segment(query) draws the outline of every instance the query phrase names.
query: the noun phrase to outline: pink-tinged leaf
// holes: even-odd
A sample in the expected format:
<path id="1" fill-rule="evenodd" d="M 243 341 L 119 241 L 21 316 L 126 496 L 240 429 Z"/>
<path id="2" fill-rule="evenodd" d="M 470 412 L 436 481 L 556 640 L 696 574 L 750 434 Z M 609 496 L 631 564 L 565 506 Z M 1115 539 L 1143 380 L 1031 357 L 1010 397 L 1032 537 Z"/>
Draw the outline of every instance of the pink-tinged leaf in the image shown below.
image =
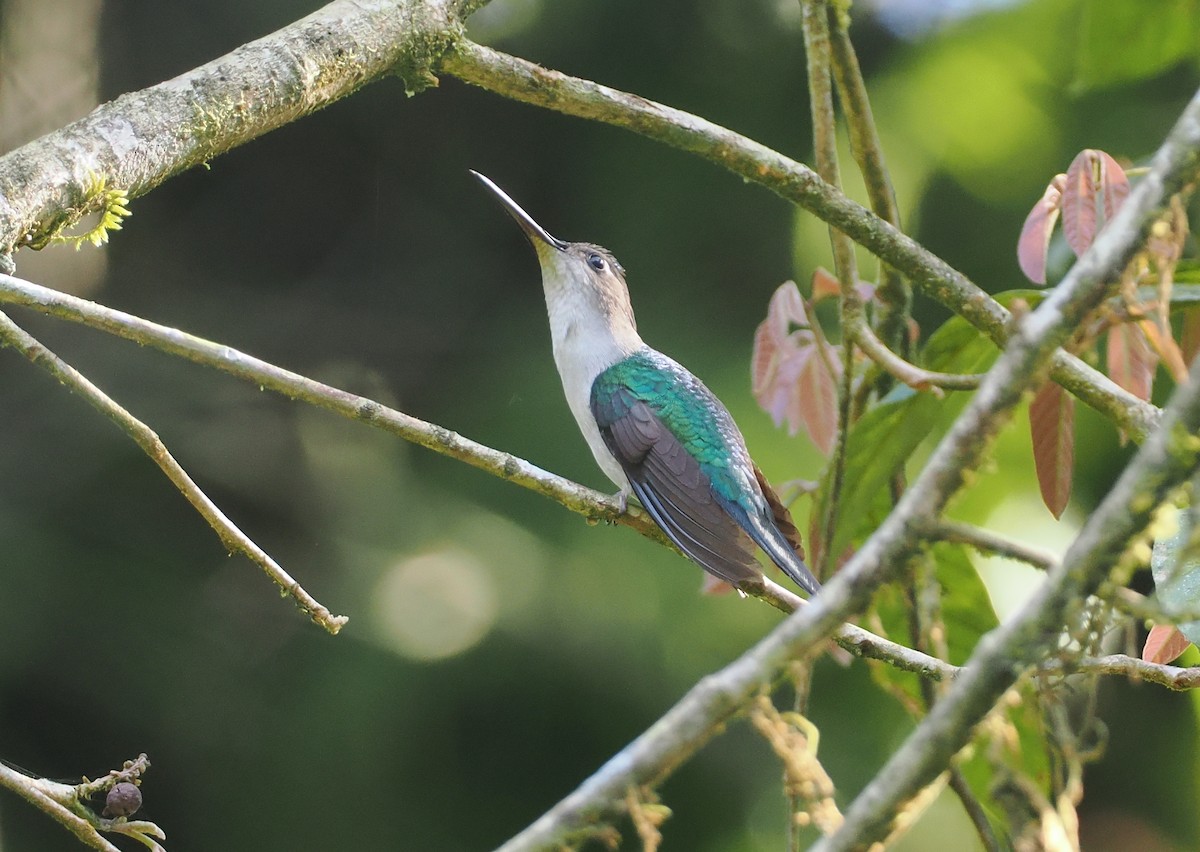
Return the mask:
<path id="1" fill-rule="evenodd" d="M 799 377 L 807 361 L 816 356 L 814 344 L 810 338 L 805 344 L 798 344 L 791 340 L 786 341 L 775 359 L 766 383 L 754 393 L 759 405 L 772 417 L 777 428 L 786 422 L 789 435 L 796 436 L 803 423 L 803 401 L 800 397 Z"/>
<path id="2" fill-rule="evenodd" d="M 1035 395 L 1029 410 L 1035 467 L 1040 489 L 1044 502 L 1056 519 L 1060 518 L 1068 503 L 1072 491 L 1075 439 L 1074 432 L 1075 404 L 1074 397 L 1066 392 L 1057 383 L 1047 382 Z"/>
<path id="3" fill-rule="evenodd" d="M 766 317 L 756 330 L 752 360 L 752 387 L 756 396 L 766 392 L 775 380 L 774 374 L 782 360 L 786 359 L 796 347 L 787 345 L 795 339 L 789 335 L 789 328 L 792 324 L 806 326 L 808 322 L 803 300 L 795 283 L 788 281 L 778 287 L 770 301 Z M 760 398 L 760 405 L 766 406 Z M 777 426 L 780 418 L 776 418 Z"/>
<path id="4" fill-rule="evenodd" d="M 1099 205 L 1104 214 L 1104 224 L 1111 220 L 1130 193 L 1130 183 L 1124 170 L 1114 158 L 1104 151 L 1094 151 L 1100 162 L 1099 170 L 1100 184 L 1098 188 L 1099 198 Z"/>
<path id="5" fill-rule="evenodd" d="M 812 299 L 813 303 L 829 298 L 835 298 L 840 296 L 840 285 L 836 276 L 828 270 L 819 266 L 814 272 L 812 278 Z M 858 280 L 855 287 L 860 299 L 864 302 L 869 302 L 874 299 L 876 289 L 875 285 L 869 282 Z"/>
<path id="6" fill-rule="evenodd" d="M 1184 361 L 1190 365 L 1200 351 L 1200 306 L 1187 309 L 1183 313 L 1183 321 L 1181 333 L 1180 347 Z"/>
<path id="7" fill-rule="evenodd" d="M 1129 193 L 1128 179 L 1120 165 L 1106 152 L 1086 148 L 1078 154 L 1068 169 L 1061 202 L 1064 232 L 1068 243 L 1077 256 L 1082 255 L 1094 240 L 1096 235 L 1106 222 L 1110 220 Z"/>
<path id="8" fill-rule="evenodd" d="M 1044 285 L 1046 282 L 1046 264 L 1049 244 L 1054 225 L 1059 215 L 1063 187 L 1067 178 L 1066 174 L 1059 174 L 1049 184 L 1042 198 L 1032 208 L 1025 221 L 1019 238 L 1017 250 L 1019 264 L 1022 271 L 1033 283 Z"/>
<path id="9" fill-rule="evenodd" d="M 752 390 L 760 405 L 767 408 L 762 396 L 773 382 L 773 374 L 776 369 L 779 356 L 780 344 L 772 330 L 770 318 L 759 324 L 754 336 L 752 358 Z"/>
<path id="10" fill-rule="evenodd" d="M 777 426 L 787 423 L 790 435 L 795 435 L 803 424 L 803 401 L 800 397 L 799 377 L 805 363 L 815 352 L 814 334 L 807 328 L 808 319 L 803 300 L 794 282 L 786 282 L 777 289 L 770 302 L 767 316 L 756 331 L 752 361 L 752 386 L 755 397 L 761 407 L 770 415 Z M 791 332 L 792 325 L 798 325 L 803 327 Z"/>
<path id="11" fill-rule="evenodd" d="M 795 397 L 797 412 L 802 419 L 812 443 L 826 456 L 831 452 L 836 438 L 838 426 L 838 401 L 837 384 L 838 362 L 834 361 L 831 369 L 814 346 L 811 356 L 805 359 L 798 376 L 798 392 Z"/>
<path id="12" fill-rule="evenodd" d="M 795 282 L 789 280 L 780 285 L 773 294 L 769 303 L 767 320 L 771 322 L 773 332 L 780 340 L 787 336 L 789 325 L 807 326 L 809 322 L 803 299 Z"/>
<path id="13" fill-rule="evenodd" d="M 1144 400 L 1150 400 L 1155 370 L 1158 359 L 1147 343 L 1143 334 L 1136 324 L 1124 323 L 1109 329 L 1107 345 L 1107 367 L 1109 377 L 1124 389 Z"/>
<path id="14" fill-rule="evenodd" d="M 814 303 L 827 298 L 840 296 L 840 287 L 837 277 L 830 271 L 822 267 L 817 267 L 814 271 L 812 277 L 812 299 Z"/>
<path id="15" fill-rule="evenodd" d="M 1155 624 L 1151 629 L 1145 643 L 1142 653 L 1142 659 L 1148 662 L 1162 664 L 1170 664 L 1185 652 L 1191 643 L 1175 626 Z"/>

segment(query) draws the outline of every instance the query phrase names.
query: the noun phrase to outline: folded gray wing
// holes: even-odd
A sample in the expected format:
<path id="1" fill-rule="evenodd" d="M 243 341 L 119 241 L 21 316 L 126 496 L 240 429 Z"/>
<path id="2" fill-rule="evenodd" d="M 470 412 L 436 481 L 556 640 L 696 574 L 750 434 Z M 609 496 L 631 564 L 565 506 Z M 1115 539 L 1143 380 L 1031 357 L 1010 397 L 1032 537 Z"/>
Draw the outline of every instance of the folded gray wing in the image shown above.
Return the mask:
<path id="1" fill-rule="evenodd" d="M 683 552 L 713 575 L 734 585 L 761 576 L 761 569 L 754 555 L 754 545 L 749 536 L 715 499 L 709 482 L 697 461 L 644 401 L 629 399 L 623 414 L 600 429 L 606 444 L 627 475 L 634 493 L 658 525 Z"/>

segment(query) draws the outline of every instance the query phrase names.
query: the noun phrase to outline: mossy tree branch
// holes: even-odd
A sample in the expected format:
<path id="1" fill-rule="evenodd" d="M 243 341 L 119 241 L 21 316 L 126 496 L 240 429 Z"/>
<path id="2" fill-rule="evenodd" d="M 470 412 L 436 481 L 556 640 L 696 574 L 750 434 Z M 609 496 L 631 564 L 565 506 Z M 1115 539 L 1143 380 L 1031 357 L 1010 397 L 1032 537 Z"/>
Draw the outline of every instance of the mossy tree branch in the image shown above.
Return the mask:
<path id="1" fill-rule="evenodd" d="M 111 187 L 123 188 L 131 199 L 144 194 L 172 176 L 341 99 L 367 83 L 395 73 L 412 93 L 437 83 L 431 72 L 439 56 L 461 36 L 460 9 L 481 5 L 445 0 L 338 0 L 272 34 L 239 47 L 224 56 L 170 80 L 114 99 L 80 120 L 0 157 L 0 254 L 27 245 L 38 245 L 89 210 L 86 190 L 89 172 L 103 177 Z"/>

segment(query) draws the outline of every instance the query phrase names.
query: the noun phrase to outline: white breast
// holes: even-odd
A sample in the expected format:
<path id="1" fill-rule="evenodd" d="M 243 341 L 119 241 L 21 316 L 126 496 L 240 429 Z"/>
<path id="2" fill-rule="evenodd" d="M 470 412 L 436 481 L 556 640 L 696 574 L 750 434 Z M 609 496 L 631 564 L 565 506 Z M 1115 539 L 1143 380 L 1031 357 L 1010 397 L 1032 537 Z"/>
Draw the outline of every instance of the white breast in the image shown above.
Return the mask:
<path id="1" fill-rule="evenodd" d="M 590 406 L 591 388 L 597 376 L 607 368 L 625 358 L 644 345 L 634 328 L 614 329 L 600 313 L 581 304 L 577 294 L 567 293 L 547 297 L 554 356 L 568 404 L 584 437 L 598 464 L 611 481 L 623 490 L 628 490 L 628 480 L 620 466 L 604 444 Z"/>

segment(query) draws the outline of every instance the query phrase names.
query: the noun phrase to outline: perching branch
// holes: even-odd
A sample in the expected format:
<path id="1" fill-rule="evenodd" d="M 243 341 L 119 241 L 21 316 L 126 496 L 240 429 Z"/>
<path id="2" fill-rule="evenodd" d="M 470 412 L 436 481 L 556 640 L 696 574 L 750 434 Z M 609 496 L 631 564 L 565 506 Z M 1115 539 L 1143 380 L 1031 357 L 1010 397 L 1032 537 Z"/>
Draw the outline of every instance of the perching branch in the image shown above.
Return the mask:
<path id="1" fill-rule="evenodd" d="M 214 530 L 228 550 L 241 552 L 258 565 L 315 622 L 332 634 L 336 634 L 347 621 L 346 616 L 336 616 L 316 600 L 273 559 L 238 528 L 199 487 L 173 457 L 154 431 L 123 408 L 79 372 L 14 323 L 6 314 L 0 311 L 0 347 L 11 346 L 33 363 L 41 367 L 70 390 L 79 394 L 132 438 L 160 468 L 172 483 Z"/>
<path id="2" fill-rule="evenodd" d="M 377 402 L 307 378 L 228 347 L 138 317 L 0 273 L 0 302 L 25 306 L 59 318 L 74 321 L 228 373 L 253 384 L 373 426 L 537 492 L 590 519 L 621 523 L 664 545 L 671 546 L 656 525 L 642 511 L 632 506 L 622 514 L 615 499 L 543 470 L 518 457 L 481 445 L 444 428 L 415 418 Z M 843 625 L 833 633 L 833 639 L 853 655 L 884 660 L 902 669 L 940 680 L 952 677 L 958 669 L 940 660 L 917 652 L 852 625 Z M 798 596 L 765 578 L 760 588 L 746 588 L 747 592 L 790 614 L 804 603 Z"/>
<path id="3" fill-rule="evenodd" d="M 382 429 L 411 442 L 456 459 L 551 498 L 590 520 L 622 523 L 657 541 L 667 541 L 647 515 L 633 507 L 625 515 L 610 497 L 554 475 L 518 457 L 481 445 L 445 428 L 411 416 L 370 399 L 324 384 L 226 346 L 120 311 L 16 278 L 0 274 L 0 302 L 25 306 L 55 317 L 83 324 L 222 371 L 295 400 L 299 400 Z"/>
<path id="4" fill-rule="evenodd" d="M 1009 336 L 1010 313 L 978 286 L 916 242 L 822 181 L 812 169 L 748 138 L 689 113 L 583 79 L 572 77 L 463 39 L 443 57 L 440 69 L 465 81 L 516 100 L 624 128 L 700 156 L 764 186 L 822 218 L 910 278 L 925 295 L 955 311 L 1002 346 Z M 1107 417 L 1137 441 L 1144 439 L 1160 418 L 1158 409 L 1129 393 L 1073 355 L 1059 351 L 1052 356 L 1051 376 L 1070 392 Z"/>

